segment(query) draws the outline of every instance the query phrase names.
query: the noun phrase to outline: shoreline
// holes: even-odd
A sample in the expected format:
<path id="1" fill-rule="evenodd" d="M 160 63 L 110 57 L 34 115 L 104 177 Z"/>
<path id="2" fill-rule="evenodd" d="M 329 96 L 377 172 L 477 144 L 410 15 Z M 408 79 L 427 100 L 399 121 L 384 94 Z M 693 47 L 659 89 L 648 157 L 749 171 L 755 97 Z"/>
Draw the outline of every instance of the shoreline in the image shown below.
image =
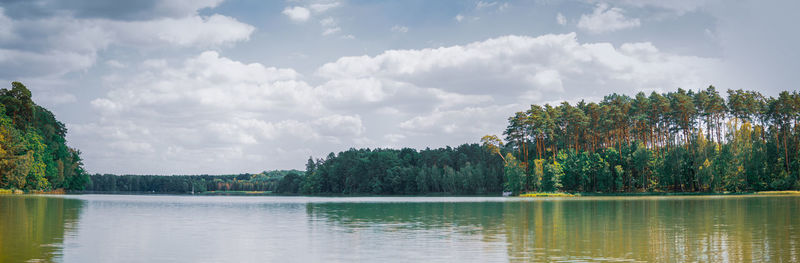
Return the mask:
<path id="1" fill-rule="evenodd" d="M 440 194 L 412 195 L 382 195 L 360 194 L 323 194 L 311 195 L 275 193 L 270 191 L 213 191 L 193 193 L 163 192 L 101 191 L 47 191 L 49 192 L 35 191 L 27 192 L 20 190 L 0 189 L 0 195 L 86 195 L 93 194 L 116 195 L 174 195 L 197 196 L 249 196 L 308 197 L 503 197 L 499 194 L 495 195 L 491 194 L 471 195 L 449 194 L 444 193 Z M 557 192 L 530 192 L 516 196 L 510 198 L 551 198 L 555 197 L 568 198 L 595 197 L 647 197 L 670 196 L 787 196 L 800 195 L 800 191 L 796 190 L 785 190 L 783 191 L 765 191 L 743 192 L 652 192 L 630 193 L 579 193 Z"/>

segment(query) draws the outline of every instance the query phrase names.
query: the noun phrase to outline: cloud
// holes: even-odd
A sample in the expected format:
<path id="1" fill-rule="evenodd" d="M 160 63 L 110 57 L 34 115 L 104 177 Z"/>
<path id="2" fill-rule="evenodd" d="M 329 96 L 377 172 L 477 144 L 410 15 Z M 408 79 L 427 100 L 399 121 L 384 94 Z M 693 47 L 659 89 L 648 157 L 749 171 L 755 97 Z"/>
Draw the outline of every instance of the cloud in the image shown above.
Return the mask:
<path id="1" fill-rule="evenodd" d="M 330 28 L 325 28 L 323 32 L 322 33 L 323 36 L 326 36 L 331 35 L 337 33 L 341 31 L 341 28 L 339 27 L 332 27 Z"/>
<path id="2" fill-rule="evenodd" d="M 298 22 L 303 22 L 307 21 L 310 17 L 310 12 L 307 8 L 299 6 L 294 6 L 292 7 L 286 7 L 282 12 L 283 14 L 287 16 L 292 20 Z"/>
<path id="3" fill-rule="evenodd" d="M 177 19 L 168 18 L 159 20 L 127 23 L 125 22 L 111 23 L 109 27 L 113 28 L 118 32 L 127 32 L 117 37 L 126 43 L 133 44 L 151 44 L 164 42 L 180 46 L 197 46 L 201 47 L 214 46 L 238 41 L 247 40 L 255 29 L 253 26 L 242 23 L 233 18 L 221 15 L 216 14 L 209 16 L 194 16 Z"/>
<path id="4" fill-rule="evenodd" d="M 339 6 L 341 4 L 338 2 L 332 2 L 328 3 L 317 3 L 309 5 L 309 7 L 313 12 L 318 13 L 322 13 Z"/>
<path id="5" fill-rule="evenodd" d="M 407 33 L 409 30 L 409 28 L 405 26 L 397 25 L 396 25 L 391 28 L 392 33 L 393 32 L 403 33 Z"/>
<path id="6" fill-rule="evenodd" d="M 612 8 L 607 4 L 603 3 L 597 4 L 597 5 L 592 14 L 583 14 L 578 22 L 577 27 L 595 34 L 610 32 L 637 27 L 640 27 L 640 19 L 629 19 L 624 16 L 624 10 L 616 7 Z"/>
<path id="7" fill-rule="evenodd" d="M 322 36 L 326 36 L 335 34 L 340 32 L 342 28 L 338 26 L 338 22 L 332 17 L 327 17 L 327 18 L 320 20 L 320 26 L 321 24 L 323 30 L 322 35 Z"/>
<path id="8" fill-rule="evenodd" d="M 399 127 L 404 131 L 414 135 L 416 137 L 432 139 L 438 137 L 448 137 L 447 139 L 451 145 L 468 142 L 476 142 L 481 135 L 490 134 L 501 134 L 502 131 L 506 124 L 506 120 L 513 112 L 523 110 L 527 106 L 515 104 L 509 104 L 507 105 L 491 105 L 476 107 L 469 107 L 451 110 L 438 110 L 415 117 L 400 123 Z"/>
<path id="9" fill-rule="evenodd" d="M 178 18 L 196 14 L 197 10 L 217 7 L 223 0 L 172 0 L 168 1 L 156 0 L 148 0 L 117 2 L 86 0 L 73 0 L 69 1 L 51 0 L 38 0 L 36 1 L 5 1 L 3 4 L 9 12 L 15 18 L 40 19 L 44 17 L 51 17 L 60 14 L 68 13 L 73 17 L 81 19 L 100 19 L 134 21 L 148 20 L 167 17 Z"/>
<path id="10" fill-rule="evenodd" d="M 624 5 L 638 8 L 653 7 L 660 9 L 667 10 L 676 14 L 681 15 L 686 13 L 695 11 L 703 7 L 709 6 L 709 4 L 724 4 L 724 1 L 714 0 L 674 0 L 670 1 L 650 0 L 592 0 L 589 2 L 609 3 L 607 2 L 615 3 L 615 5 Z"/>
<path id="11" fill-rule="evenodd" d="M 97 170 L 122 172 L 114 162 L 106 161 L 135 156 L 145 150 L 153 154 L 136 157 L 143 162 L 170 163 L 164 166 L 145 165 L 140 168 L 125 166 L 126 172 L 146 172 L 187 173 L 209 171 L 229 171 L 235 167 L 230 164 L 242 165 L 254 169 L 259 163 L 246 164 L 242 156 L 282 159 L 274 151 L 279 148 L 292 149 L 292 145 L 280 144 L 289 140 L 294 143 L 308 142 L 330 137 L 345 141 L 347 134 L 357 138 L 363 131 L 359 116 L 323 114 L 324 110 L 315 97 L 313 88 L 300 79 L 302 75 L 291 69 L 267 67 L 257 63 L 248 64 L 221 57 L 217 52 L 209 51 L 188 59 L 179 65 L 148 62 L 140 66 L 139 73 L 132 76 L 118 76 L 103 85 L 111 89 L 105 96 L 91 101 L 92 106 L 100 116 L 94 123 L 70 126 L 72 139 L 86 152 L 87 165 Z M 206 159 L 214 161 L 206 164 L 191 164 Z M 114 154 L 106 157 L 108 147 L 115 149 Z"/>
<path id="12" fill-rule="evenodd" d="M 70 126 L 72 141 L 85 152 L 87 166 L 101 171 L 154 173 L 233 172 L 295 167 L 309 155 L 319 156 L 351 147 L 379 147 L 388 146 L 433 147 L 477 141 L 485 133 L 501 133 L 508 116 L 532 103 L 542 103 L 574 98 L 572 93 L 595 99 L 612 92 L 630 94 L 640 90 L 671 90 L 677 87 L 695 88 L 707 86 L 712 78 L 710 74 L 719 63 L 713 59 L 678 55 L 662 52 L 650 43 L 627 43 L 617 46 L 606 43 L 580 43 L 575 33 L 557 35 L 497 37 L 467 44 L 431 49 L 388 50 L 374 56 L 343 57 L 319 67 L 311 78 L 292 69 L 270 67 L 257 63 L 243 63 L 209 51 L 176 64 L 161 60 L 149 60 L 138 66 L 138 74 L 112 76 L 104 85 L 111 91 L 91 102 L 99 117 L 94 123 Z M 106 157 L 107 149 L 115 149 L 114 154 Z M 123 165 L 112 160 L 132 160 Z"/>
<path id="13" fill-rule="evenodd" d="M 339 2 L 329 2 L 327 3 L 316 3 L 304 6 L 287 6 L 282 12 L 282 14 L 286 15 L 292 20 L 298 22 L 304 22 L 308 20 L 312 17 L 312 14 L 319 14 L 324 13 L 333 8 L 340 6 L 342 4 Z"/>
<path id="14" fill-rule="evenodd" d="M 467 122 L 454 122 L 457 116 L 472 116 L 471 121 L 496 123 L 486 115 L 476 114 L 477 109 L 493 105 L 494 110 L 506 109 L 503 105 L 519 105 L 560 100 L 578 94 L 588 97 L 599 97 L 612 92 L 631 94 L 640 90 L 671 90 L 677 87 L 702 87 L 710 84 L 720 63 L 715 59 L 675 55 L 661 52 L 650 43 L 628 43 L 615 47 L 608 43 L 579 43 L 575 34 L 545 35 L 537 37 L 515 36 L 500 37 L 458 46 L 416 50 L 389 50 L 375 56 L 344 57 L 320 67 L 316 74 L 329 80 L 328 85 L 356 89 L 346 93 L 360 97 L 331 96 L 346 101 L 358 101 L 376 104 L 398 96 L 402 91 L 433 89 L 430 94 L 443 93 L 439 96 L 426 107 L 415 106 L 417 110 L 427 110 L 427 113 L 402 121 L 400 127 L 409 130 L 452 133 L 458 131 L 473 133 Z"/>
<path id="15" fill-rule="evenodd" d="M 342 115 L 334 114 L 319 118 L 313 122 L 316 126 L 321 128 L 319 132 L 333 137 L 334 138 L 349 136 L 359 136 L 366 130 L 362 123 L 361 117 L 358 115 Z"/>
<path id="16" fill-rule="evenodd" d="M 456 15 L 454 18 L 457 22 L 461 22 L 464 18 L 464 16 L 460 14 Z"/>
<path id="17" fill-rule="evenodd" d="M 670 88 L 684 84 L 702 84 L 698 83 L 679 83 L 691 76 L 698 75 L 689 70 L 681 70 L 679 65 L 684 63 L 703 68 L 710 67 L 715 60 L 663 54 L 648 42 L 624 44 L 618 48 L 606 43 L 580 44 L 575 33 L 559 35 L 545 35 L 538 37 L 506 36 L 468 44 L 432 49 L 410 50 L 390 50 L 376 56 L 344 57 L 318 68 L 317 75 L 332 79 L 357 79 L 368 78 L 389 79 L 421 86 L 436 87 L 443 90 L 471 94 L 493 94 L 497 92 L 517 95 L 548 90 L 558 90 L 561 85 L 591 85 L 595 83 L 612 88 L 610 84 L 619 78 L 640 83 L 664 81 L 662 88 Z M 645 73 L 651 71 L 660 71 L 665 74 L 674 72 L 687 73 L 686 77 L 671 80 L 657 74 L 643 76 L 635 73 Z M 633 90 L 639 87 L 627 86 Z"/>
<path id="18" fill-rule="evenodd" d="M 506 10 L 512 6 L 507 2 L 502 3 L 502 4 L 495 1 L 477 1 L 475 5 L 475 10 L 481 11 L 482 10 L 495 10 L 501 12 Z"/>
<path id="19" fill-rule="evenodd" d="M 95 64 L 98 52 L 113 46 L 144 48 L 183 47 L 212 47 L 247 40 L 256 28 L 240 22 L 233 18 L 217 14 L 202 16 L 196 14 L 180 17 L 163 17 L 146 20 L 114 20 L 103 18 L 78 18 L 62 13 L 56 16 L 14 20 L 6 15 L 6 10 L 0 7 L 0 22 L 3 26 L 0 32 L 0 78 L 41 77 L 50 77 L 87 69 Z"/>
<path id="20" fill-rule="evenodd" d="M 563 14 L 559 13 L 558 13 L 556 17 L 556 20 L 559 25 L 566 25 L 567 21 Z"/>

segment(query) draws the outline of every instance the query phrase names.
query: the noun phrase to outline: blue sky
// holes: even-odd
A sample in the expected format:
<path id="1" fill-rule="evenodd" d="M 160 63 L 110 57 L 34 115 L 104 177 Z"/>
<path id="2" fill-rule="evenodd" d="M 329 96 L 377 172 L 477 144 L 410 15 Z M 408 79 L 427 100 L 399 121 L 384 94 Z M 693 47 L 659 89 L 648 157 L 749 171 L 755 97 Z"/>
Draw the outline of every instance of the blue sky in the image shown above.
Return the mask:
<path id="1" fill-rule="evenodd" d="M 608 93 L 667 92 L 680 88 L 698 90 L 714 84 L 719 89 L 755 89 L 769 96 L 781 90 L 797 90 L 795 76 L 800 64 L 798 30 L 791 19 L 800 4 L 795 1 L 370 1 L 321 0 L 303 1 L 95 1 L 0 1 L 0 82 L 23 81 L 34 93 L 34 101 L 52 110 L 67 125 L 69 145 L 81 149 L 89 172 L 167 174 L 233 173 L 302 167 L 309 156 L 318 158 L 353 147 L 437 147 L 477 142 L 483 134 L 500 134 L 508 116 L 535 103 L 597 101 Z"/>

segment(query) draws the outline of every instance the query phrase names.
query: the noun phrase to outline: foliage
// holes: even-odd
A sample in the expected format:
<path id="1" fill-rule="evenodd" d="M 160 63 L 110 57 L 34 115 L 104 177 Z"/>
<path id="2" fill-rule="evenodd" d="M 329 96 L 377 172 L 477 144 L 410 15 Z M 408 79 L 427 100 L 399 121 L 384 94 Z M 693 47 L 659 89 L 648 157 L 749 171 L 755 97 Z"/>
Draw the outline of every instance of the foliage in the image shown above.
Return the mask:
<path id="1" fill-rule="evenodd" d="M 251 191 L 274 192 L 297 192 L 299 185 L 291 179 L 299 178 L 300 171 L 294 170 L 276 170 L 274 171 L 265 171 L 257 174 L 219 175 L 174 175 L 170 176 L 156 175 L 127 175 L 97 174 L 91 175 L 91 183 L 86 187 L 86 191 L 115 192 L 168 193 L 197 193 L 209 191 Z"/>
<path id="2" fill-rule="evenodd" d="M 337 154 L 331 153 L 325 159 L 309 160 L 300 192 L 307 194 L 391 194 L 389 195 L 442 193 L 457 194 L 473 194 L 500 193 L 504 174 L 502 156 L 492 152 L 477 144 L 465 144 L 455 148 L 426 149 L 419 151 L 410 148 L 396 149 L 351 149 Z"/>
<path id="3" fill-rule="evenodd" d="M 554 107 L 550 105 L 532 105 L 529 110 L 518 112 L 510 117 L 505 132 L 505 146 L 493 136 L 485 136 L 483 141 L 489 151 L 503 151 L 524 165 L 523 175 L 508 178 L 505 185 L 520 185 L 521 189 L 542 191 L 605 192 L 679 191 L 684 192 L 755 191 L 797 189 L 800 184 L 800 126 L 800 95 L 797 91 L 780 93 L 778 97 L 766 97 L 755 91 L 729 90 L 726 101 L 712 85 L 706 89 L 697 91 L 679 89 L 665 94 L 652 92 L 649 96 L 641 92 L 632 98 L 625 95 L 611 94 L 598 103 L 580 102 L 573 106 L 566 102 Z"/>
<path id="4" fill-rule="evenodd" d="M 58 121 L 52 113 L 32 101 L 32 94 L 24 85 L 18 82 L 13 82 L 11 89 L 0 89 L 0 188 L 24 189 L 30 191 L 47 191 L 55 189 L 82 190 L 88 183 L 89 177 L 83 168 L 80 152 L 67 146 L 65 137 L 67 130 L 64 124 Z"/>
<path id="5" fill-rule="evenodd" d="M 512 192 L 514 194 L 520 194 L 523 190 L 523 183 L 522 177 L 524 174 L 524 168 L 516 158 L 512 154 L 508 153 L 506 159 L 505 157 L 506 162 L 504 166 L 504 177 L 505 175 L 504 191 Z"/>

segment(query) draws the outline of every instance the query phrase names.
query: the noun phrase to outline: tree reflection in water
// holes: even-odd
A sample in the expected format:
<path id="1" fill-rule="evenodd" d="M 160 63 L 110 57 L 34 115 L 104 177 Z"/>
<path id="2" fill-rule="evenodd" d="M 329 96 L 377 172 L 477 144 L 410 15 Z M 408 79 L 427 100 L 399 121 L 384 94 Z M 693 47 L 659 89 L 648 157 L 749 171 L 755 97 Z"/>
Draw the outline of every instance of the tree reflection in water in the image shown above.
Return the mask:
<path id="1" fill-rule="evenodd" d="M 561 260 L 674 262 L 679 261 L 732 262 L 771 261 L 796 261 L 800 253 L 796 248 L 800 239 L 800 217 L 800 197 L 746 197 L 618 197 L 536 200 L 513 202 L 439 203 L 435 202 L 401 203 L 308 203 L 307 210 L 312 228 L 335 229 L 342 233 L 342 248 L 363 246 L 369 242 L 384 240 L 389 235 L 399 238 L 412 239 L 418 246 L 401 243 L 397 249 L 404 247 L 426 250 L 451 249 L 456 251 L 441 251 L 437 256 L 445 257 L 476 250 L 483 252 L 478 258 L 485 258 L 488 253 L 512 261 L 554 261 Z M 452 242 L 464 245 L 451 247 Z"/>
<path id="2" fill-rule="evenodd" d="M 84 205 L 84 201 L 73 199 L 57 197 L 24 195 L 24 196 L 10 195 L 12 196 L 0 196 L 0 262 L 50 262 L 57 261 L 62 254 L 64 240 L 66 236 L 74 234 L 79 218 L 80 212 Z"/>

